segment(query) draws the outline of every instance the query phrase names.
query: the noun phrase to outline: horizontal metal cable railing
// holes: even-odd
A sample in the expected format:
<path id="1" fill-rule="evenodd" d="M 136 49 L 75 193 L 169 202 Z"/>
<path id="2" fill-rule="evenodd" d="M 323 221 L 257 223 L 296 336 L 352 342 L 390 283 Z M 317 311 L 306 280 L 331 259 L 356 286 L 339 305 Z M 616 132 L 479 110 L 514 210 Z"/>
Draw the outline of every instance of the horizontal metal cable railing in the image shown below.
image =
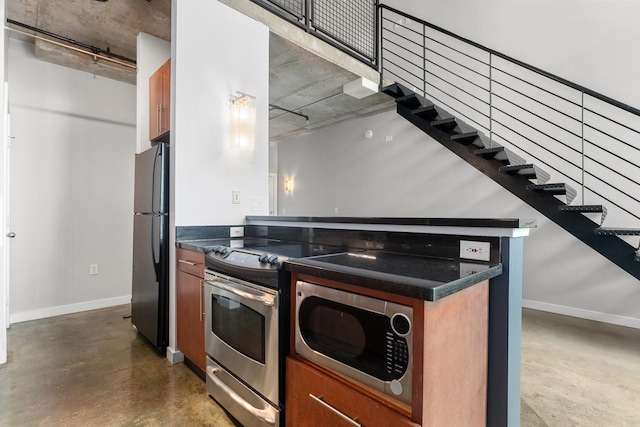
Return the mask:
<path id="1" fill-rule="evenodd" d="M 381 80 L 398 82 L 484 134 L 487 146 L 503 146 L 527 163 L 533 163 L 550 174 L 553 182 L 565 182 L 579 191 L 573 204 L 606 204 L 609 210 L 608 219 L 623 227 L 638 226 L 640 220 L 640 110 L 513 59 L 383 4 L 380 8 Z"/>
<path id="2" fill-rule="evenodd" d="M 374 68 L 378 69 L 378 36 L 377 32 L 378 10 L 378 0 L 353 0 L 347 1 L 325 0 L 250 0 L 309 32 L 328 43 Z"/>

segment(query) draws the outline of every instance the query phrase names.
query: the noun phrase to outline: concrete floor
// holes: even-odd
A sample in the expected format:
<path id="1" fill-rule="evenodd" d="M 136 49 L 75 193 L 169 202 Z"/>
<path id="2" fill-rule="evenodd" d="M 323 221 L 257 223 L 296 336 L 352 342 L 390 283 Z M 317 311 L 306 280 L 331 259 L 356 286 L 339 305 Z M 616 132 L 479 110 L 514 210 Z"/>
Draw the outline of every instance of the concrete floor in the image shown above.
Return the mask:
<path id="1" fill-rule="evenodd" d="M 171 366 L 167 360 L 154 353 L 132 328 L 128 317 L 131 308 L 127 305 L 17 324 L 9 329 L 9 363 L 0 367 L 0 426 L 158 426 L 234 426 L 233 422 L 206 394 L 204 383 L 182 364 Z M 523 317 L 522 390 L 522 426 L 640 426 L 640 330 L 620 327 L 529 310 L 525 310 Z"/>

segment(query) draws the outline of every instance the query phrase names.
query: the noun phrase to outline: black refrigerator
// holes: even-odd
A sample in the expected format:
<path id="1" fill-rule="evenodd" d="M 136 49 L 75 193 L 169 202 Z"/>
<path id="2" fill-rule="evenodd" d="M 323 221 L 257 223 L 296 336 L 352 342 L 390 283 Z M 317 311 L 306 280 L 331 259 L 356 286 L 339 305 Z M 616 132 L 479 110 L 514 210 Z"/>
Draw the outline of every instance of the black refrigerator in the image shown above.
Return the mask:
<path id="1" fill-rule="evenodd" d="M 169 256 L 169 148 L 167 144 L 161 143 L 135 156 L 134 224 L 132 299 L 131 307 L 132 323 L 137 329 L 160 354 L 164 354 L 168 343 Z"/>

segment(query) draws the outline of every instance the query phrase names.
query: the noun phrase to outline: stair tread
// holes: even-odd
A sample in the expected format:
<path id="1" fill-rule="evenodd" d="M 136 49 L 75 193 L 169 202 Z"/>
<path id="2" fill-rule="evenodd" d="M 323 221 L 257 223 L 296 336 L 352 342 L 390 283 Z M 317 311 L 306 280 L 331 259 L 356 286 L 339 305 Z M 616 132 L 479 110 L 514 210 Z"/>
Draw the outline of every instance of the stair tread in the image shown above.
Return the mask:
<path id="1" fill-rule="evenodd" d="M 567 184 L 563 183 L 549 183 L 547 184 L 533 184 L 527 185 L 526 189 L 536 190 L 557 189 L 561 188 L 565 189 Z"/>
<path id="2" fill-rule="evenodd" d="M 600 235 L 615 235 L 640 236 L 640 228 L 622 228 L 604 227 L 600 227 L 595 230 L 595 234 Z"/>
<path id="3" fill-rule="evenodd" d="M 419 114 L 421 113 L 435 111 L 435 105 L 431 104 L 433 105 L 427 105 L 416 109 L 411 112 L 414 114 Z"/>
<path id="4" fill-rule="evenodd" d="M 521 164 L 519 165 L 511 165 L 500 167 L 500 172 L 505 172 L 505 173 L 522 171 L 523 170 L 534 169 L 533 165 L 531 164 Z"/>
<path id="5" fill-rule="evenodd" d="M 395 99 L 396 103 L 398 103 L 407 100 L 413 99 L 417 99 L 417 95 L 413 93 L 405 95 L 401 96 L 400 96 Z"/>
<path id="6" fill-rule="evenodd" d="M 454 135 L 451 136 L 451 139 L 454 140 L 465 139 L 474 137 L 472 138 L 475 138 L 479 136 L 479 135 L 477 131 L 472 131 L 470 132 L 462 133 Z"/>
<path id="7" fill-rule="evenodd" d="M 531 184 L 526 186 L 527 190 L 543 192 L 554 195 L 566 195 L 569 191 L 568 187 L 563 183 L 553 183 L 549 184 Z"/>
<path id="8" fill-rule="evenodd" d="M 497 147 L 484 148 L 480 148 L 474 151 L 474 155 L 481 157 L 488 160 L 493 159 L 497 160 L 505 164 L 509 164 L 509 159 L 508 154 L 503 146 L 495 146 Z"/>
<path id="9" fill-rule="evenodd" d="M 497 153 L 504 151 L 504 147 L 503 146 L 499 146 L 497 147 L 485 148 L 476 150 L 474 153 L 476 155 L 490 154 Z"/>
<path id="10" fill-rule="evenodd" d="M 599 213 L 607 210 L 603 205 L 566 205 L 558 207 L 562 211 L 570 211 L 590 213 Z"/>
<path id="11" fill-rule="evenodd" d="M 402 86 L 397 83 L 393 83 L 393 84 L 386 86 L 380 90 L 384 93 L 395 98 L 400 97 L 405 95 L 405 91 L 404 91 Z"/>
<path id="12" fill-rule="evenodd" d="M 449 118 L 442 119 L 440 120 L 432 121 L 430 124 L 430 125 L 435 127 L 441 125 L 456 123 L 456 121 L 455 117 L 451 117 Z"/>

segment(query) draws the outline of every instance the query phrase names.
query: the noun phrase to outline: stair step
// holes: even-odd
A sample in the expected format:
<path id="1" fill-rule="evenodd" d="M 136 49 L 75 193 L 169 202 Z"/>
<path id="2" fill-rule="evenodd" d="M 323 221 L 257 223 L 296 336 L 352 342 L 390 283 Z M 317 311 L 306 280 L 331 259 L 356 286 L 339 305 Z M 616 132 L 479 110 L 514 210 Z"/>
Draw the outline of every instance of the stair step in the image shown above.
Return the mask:
<path id="1" fill-rule="evenodd" d="M 474 151 L 474 155 L 481 157 L 485 159 L 494 159 L 499 161 L 505 164 L 509 164 L 509 157 L 507 152 L 504 147 L 500 146 L 496 146 L 498 147 L 484 148 Z"/>
<path id="2" fill-rule="evenodd" d="M 511 165 L 500 167 L 498 171 L 511 175 L 519 175 L 524 176 L 528 178 L 536 178 L 536 172 L 532 164 L 522 164 L 520 165 Z"/>
<path id="3" fill-rule="evenodd" d="M 382 92 L 394 98 L 396 98 L 404 96 L 412 92 L 405 88 L 401 85 L 397 83 L 394 83 L 381 89 L 381 93 Z"/>
<path id="4" fill-rule="evenodd" d="M 428 105 L 430 106 L 426 106 L 415 109 L 411 112 L 416 116 L 417 116 L 426 120 L 431 120 L 438 116 L 438 113 L 435 107 L 435 105 Z"/>
<path id="5" fill-rule="evenodd" d="M 462 133 L 454 135 L 451 136 L 451 140 L 454 141 L 458 142 L 464 145 L 468 145 L 472 143 L 479 138 L 479 136 L 478 131 L 472 131 L 470 132 Z"/>
<path id="6" fill-rule="evenodd" d="M 422 107 L 422 103 L 416 94 L 411 93 L 411 94 L 406 95 L 402 96 L 396 98 L 396 103 L 399 104 L 403 105 L 410 109 L 416 109 Z"/>
<path id="7" fill-rule="evenodd" d="M 552 183 L 550 184 L 533 184 L 527 185 L 526 189 L 528 190 L 542 192 L 553 195 L 564 195 L 566 199 L 566 204 L 569 205 L 577 195 L 577 191 L 570 186 L 564 183 Z"/>
<path id="8" fill-rule="evenodd" d="M 480 149 L 474 151 L 474 155 L 487 159 L 489 159 L 493 158 L 498 154 L 504 152 L 504 147 L 500 146 L 496 147 L 495 147 Z"/>
<path id="9" fill-rule="evenodd" d="M 553 183 L 551 184 L 531 184 L 526 186 L 527 190 L 543 192 L 550 194 L 557 195 L 564 195 L 567 191 L 567 186 L 563 183 Z"/>
<path id="10" fill-rule="evenodd" d="M 442 130 L 447 131 L 454 130 L 457 125 L 457 123 L 455 117 L 451 117 L 445 119 L 433 121 L 429 124 L 433 127 L 435 127 Z"/>
<path id="11" fill-rule="evenodd" d="M 614 228 L 600 227 L 594 230 L 596 235 L 617 236 L 640 236 L 640 229 L 628 228 Z"/>
<path id="12" fill-rule="evenodd" d="M 606 214 L 607 210 L 605 206 L 601 205 L 568 205 L 566 206 L 561 206 L 558 208 L 562 211 L 576 212 L 585 213 L 602 213 Z"/>
<path id="13" fill-rule="evenodd" d="M 576 206 L 568 205 L 564 206 L 560 206 L 558 210 L 567 212 L 590 213 L 601 213 L 600 225 L 602 225 L 607 215 L 607 210 L 605 206 L 601 205 L 574 205 Z"/>

